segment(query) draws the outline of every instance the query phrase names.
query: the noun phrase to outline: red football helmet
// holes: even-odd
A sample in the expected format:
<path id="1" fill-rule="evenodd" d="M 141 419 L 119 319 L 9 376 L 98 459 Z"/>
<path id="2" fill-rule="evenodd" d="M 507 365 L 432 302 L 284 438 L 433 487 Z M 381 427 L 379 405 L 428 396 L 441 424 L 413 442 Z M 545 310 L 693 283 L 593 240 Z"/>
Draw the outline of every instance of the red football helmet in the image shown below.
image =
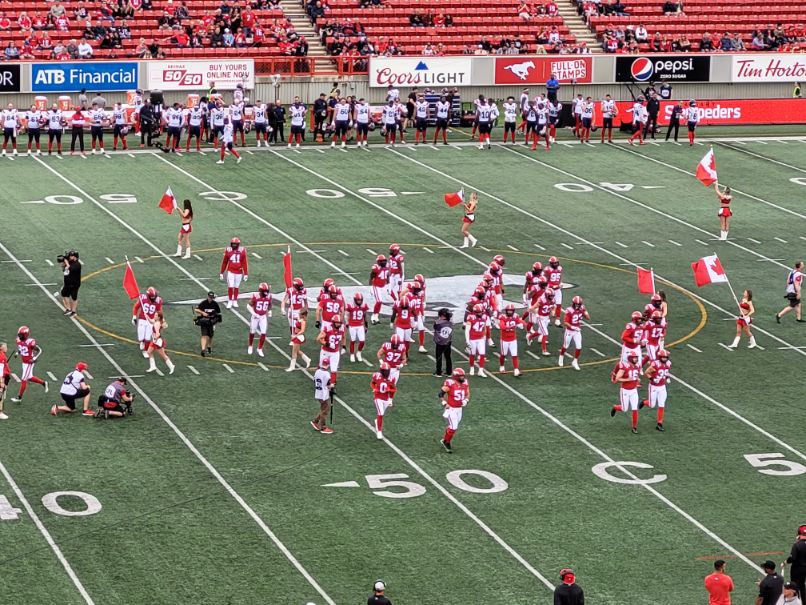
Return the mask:
<path id="1" fill-rule="evenodd" d="M 389 252 L 390 256 L 392 256 L 397 255 L 400 251 L 400 245 L 395 243 L 391 244 L 389 248 Z"/>
<path id="2" fill-rule="evenodd" d="M 18 333 L 17 335 L 20 340 L 25 340 L 29 337 L 30 331 L 29 327 L 27 326 L 22 326 L 18 329 Z"/>
<path id="3" fill-rule="evenodd" d="M 488 271 L 492 274 L 494 275 L 500 272 L 501 268 L 499 264 L 494 261 L 489 264 Z"/>
<path id="4" fill-rule="evenodd" d="M 268 296 L 268 295 L 270 291 L 270 285 L 266 282 L 261 282 L 258 287 L 258 290 L 260 294 L 264 297 Z"/>
<path id="5" fill-rule="evenodd" d="M 356 292 L 354 295 L 354 302 L 360 306 L 363 302 L 363 296 L 360 292 Z"/>
<path id="6" fill-rule="evenodd" d="M 486 295 L 486 293 L 483 287 L 477 287 L 474 292 L 474 296 L 480 300 L 484 299 Z"/>
<path id="7" fill-rule="evenodd" d="M 395 334 L 393 336 L 392 334 L 390 341 L 392 345 L 396 348 L 398 346 L 403 342 L 401 337 L 399 335 Z"/>
<path id="8" fill-rule="evenodd" d="M 510 317 L 514 315 L 515 308 L 513 303 L 508 303 L 505 307 L 505 314 Z"/>
<path id="9" fill-rule="evenodd" d="M 532 271 L 535 275 L 539 275 L 542 271 L 543 270 L 542 263 L 538 261 L 534 263 L 532 267 Z"/>
<path id="10" fill-rule="evenodd" d="M 304 287 L 304 283 L 302 279 L 303 278 L 294 278 L 292 282 L 292 286 L 298 290 L 300 290 Z"/>
<path id="11" fill-rule="evenodd" d="M 656 323 L 661 323 L 663 316 L 661 311 L 654 311 L 651 316 L 652 320 Z"/>
<path id="12" fill-rule="evenodd" d="M 333 318 L 331 322 L 334 327 L 339 327 L 342 323 L 342 319 L 338 315 Z"/>
<path id="13" fill-rule="evenodd" d="M 504 267 L 505 265 L 505 257 L 502 255 L 498 255 L 494 256 L 493 261 L 497 263 L 499 266 Z"/>
<path id="14" fill-rule="evenodd" d="M 240 240 L 238 237 L 234 237 L 231 239 L 230 246 L 231 248 L 236 249 L 240 246 Z"/>
<path id="15" fill-rule="evenodd" d="M 147 298 L 152 301 L 153 301 L 157 298 L 158 294 L 157 290 L 153 287 L 149 287 L 146 292 Z"/>
<path id="16" fill-rule="evenodd" d="M 638 311 L 634 311 L 631 315 L 631 321 L 635 323 L 642 323 L 643 321 L 643 317 L 642 313 Z"/>
<path id="17" fill-rule="evenodd" d="M 554 296 L 554 292 L 553 288 L 547 287 L 546 288 L 544 294 L 547 298 L 551 298 Z"/>
<path id="18" fill-rule="evenodd" d="M 383 255 L 378 255 L 376 258 L 376 264 L 382 267 L 385 267 L 387 260 L 385 256 Z"/>
<path id="19" fill-rule="evenodd" d="M 464 382 L 466 376 L 465 371 L 461 368 L 455 368 L 452 373 L 452 377 L 458 381 L 460 382 Z"/>
<path id="20" fill-rule="evenodd" d="M 328 278 L 323 281 L 323 286 L 322 286 L 324 290 L 328 290 L 330 286 L 334 285 L 335 283 L 333 279 L 332 278 Z"/>
<path id="21" fill-rule="evenodd" d="M 337 298 L 338 294 L 338 290 L 336 286 L 335 285 L 331 283 L 327 288 L 327 292 L 331 299 L 333 299 Z"/>
<path id="22" fill-rule="evenodd" d="M 662 360 L 663 361 L 667 361 L 670 356 L 670 355 L 669 351 L 665 349 L 661 349 L 658 353 L 658 358 Z"/>
<path id="23" fill-rule="evenodd" d="M 548 280 L 544 276 L 540 276 L 537 281 L 537 287 L 543 289 L 547 288 L 548 284 Z"/>
<path id="24" fill-rule="evenodd" d="M 634 350 L 630 350 L 627 355 L 627 357 L 628 361 L 632 361 L 633 363 L 637 363 L 638 357 L 638 352 Z"/>
<path id="25" fill-rule="evenodd" d="M 579 309 L 583 305 L 583 301 L 581 297 L 579 296 L 574 296 L 572 299 L 572 305 L 575 309 Z"/>
<path id="26" fill-rule="evenodd" d="M 494 281 L 493 277 L 490 273 L 486 272 L 483 275 L 483 281 L 487 283 L 491 283 Z"/>
<path id="27" fill-rule="evenodd" d="M 559 266 L 559 262 L 557 258 L 558 257 L 553 256 L 549 258 L 549 265 L 553 268 L 555 268 Z"/>
<path id="28" fill-rule="evenodd" d="M 414 277 L 415 280 L 420 282 L 423 286 L 424 288 L 425 283 L 425 279 L 423 275 L 418 273 Z"/>
<path id="29" fill-rule="evenodd" d="M 387 371 L 391 369 L 391 366 L 386 362 L 381 362 L 379 368 L 381 371 L 386 370 L 388 370 Z"/>
<path id="30" fill-rule="evenodd" d="M 325 357 L 321 359 L 320 364 L 321 367 L 325 368 L 329 367 L 330 363 L 330 361 L 329 357 Z"/>
<path id="31" fill-rule="evenodd" d="M 482 315 L 484 312 L 484 307 L 480 304 L 475 304 L 473 307 L 473 313 L 477 315 Z"/>

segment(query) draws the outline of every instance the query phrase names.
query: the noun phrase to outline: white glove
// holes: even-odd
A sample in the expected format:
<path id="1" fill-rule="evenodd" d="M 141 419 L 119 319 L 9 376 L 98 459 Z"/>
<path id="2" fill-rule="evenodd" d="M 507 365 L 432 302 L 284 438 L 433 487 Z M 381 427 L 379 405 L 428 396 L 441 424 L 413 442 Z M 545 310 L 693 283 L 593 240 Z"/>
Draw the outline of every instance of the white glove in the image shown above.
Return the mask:
<path id="1" fill-rule="evenodd" d="M 224 276 L 222 272 L 220 275 L 219 273 L 219 279 L 222 280 L 224 279 Z"/>
<path id="2" fill-rule="evenodd" d="M 271 319 L 272 316 L 272 310 L 269 310 L 267 314 Z"/>
<path id="3" fill-rule="evenodd" d="M 244 275 L 243 277 L 243 281 L 246 282 L 248 281 L 248 275 Z"/>
<path id="4" fill-rule="evenodd" d="M 132 316 L 131 323 L 134 327 L 137 323 L 137 318 L 136 316 Z"/>

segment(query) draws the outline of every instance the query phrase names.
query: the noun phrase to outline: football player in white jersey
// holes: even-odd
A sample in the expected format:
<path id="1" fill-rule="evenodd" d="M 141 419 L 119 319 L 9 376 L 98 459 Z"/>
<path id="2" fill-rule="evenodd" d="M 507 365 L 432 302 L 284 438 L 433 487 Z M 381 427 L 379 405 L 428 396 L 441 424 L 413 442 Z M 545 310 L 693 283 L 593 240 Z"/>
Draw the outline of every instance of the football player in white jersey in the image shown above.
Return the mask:
<path id="1" fill-rule="evenodd" d="M 266 106 L 259 98 L 253 108 L 253 120 L 256 138 L 256 146 L 260 147 L 263 142 L 268 148 L 268 127 L 267 110 Z"/>
<path id="2" fill-rule="evenodd" d="M 394 146 L 396 139 L 396 134 L 398 126 L 399 114 L 399 109 L 393 100 L 389 100 L 382 110 L 382 120 L 385 136 L 385 143 Z"/>
<path id="3" fill-rule="evenodd" d="M 478 149 L 485 149 L 485 144 L 488 151 L 491 147 L 490 136 L 492 129 L 492 124 L 494 120 L 494 111 L 488 100 L 480 95 L 476 115 L 476 125 L 478 126 L 479 140 L 480 144 Z"/>
<path id="4" fill-rule="evenodd" d="M 607 132 L 608 142 L 612 144 L 612 138 L 613 120 L 618 114 L 618 109 L 614 100 L 612 100 L 611 95 L 607 94 L 601 102 L 600 109 L 601 107 L 603 125 L 601 135 L 601 142 L 605 143 L 605 135 Z"/>
<path id="5" fill-rule="evenodd" d="M 341 141 L 341 147 L 344 148 L 346 147 L 347 134 L 351 126 L 351 110 L 350 105 L 347 99 L 342 97 L 334 107 L 332 112 L 333 118 L 332 124 L 333 130 L 333 134 L 331 144 L 331 148 L 335 148 L 337 141 Z"/>
<path id="6" fill-rule="evenodd" d="M 302 104 L 299 97 L 294 97 L 294 101 L 289 108 L 291 119 L 291 126 L 290 135 L 288 141 L 288 148 L 292 148 L 292 143 L 295 143 L 297 148 L 299 148 L 303 137 L 305 126 L 306 106 Z"/>
<path id="7" fill-rule="evenodd" d="M 527 124 L 526 118 L 526 114 L 529 108 L 530 104 L 530 99 L 529 90 L 525 87 L 520 95 L 519 104 L 520 111 L 522 118 L 521 122 L 518 128 L 520 131 L 525 133 L 525 129 Z"/>
<path id="8" fill-rule="evenodd" d="M 233 143 L 234 133 L 232 124 L 229 119 L 225 117 L 224 122 L 223 131 L 221 135 L 220 158 L 216 163 L 219 164 L 224 164 L 224 158 L 227 150 L 235 157 L 237 158 L 236 163 L 241 163 L 242 158 L 234 148 Z"/>
<path id="9" fill-rule="evenodd" d="M 51 154 L 54 140 L 57 142 L 57 151 L 60 156 L 62 152 L 62 136 L 66 122 L 62 112 L 58 107 L 58 105 L 54 103 L 51 110 L 47 112 L 46 117 L 48 121 L 48 154 Z"/>
<path id="10" fill-rule="evenodd" d="M 113 134 L 113 151 L 117 151 L 118 140 L 122 141 L 122 148 L 124 151 L 128 149 L 126 138 L 129 128 L 127 121 L 126 114 L 122 107 L 121 103 L 117 102 L 115 105 L 112 112 Z"/>
<path id="11" fill-rule="evenodd" d="M 576 98 L 572 100 L 572 110 L 574 117 L 574 125 L 573 132 L 575 136 L 579 137 L 582 129 L 582 107 L 584 103 L 583 95 L 579 93 Z"/>
<path id="12" fill-rule="evenodd" d="M 633 133 L 628 140 L 629 144 L 633 146 L 633 142 L 637 137 L 639 140 L 639 144 L 644 146 L 645 142 L 643 136 L 643 129 L 648 116 L 647 111 L 644 105 L 644 98 L 640 95 L 634 104 L 632 109 L 633 117 Z"/>
<path id="13" fill-rule="evenodd" d="M 580 142 L 583 143 L 589 143 L 590 133 L 593 124 L 594 108 L 594 104 L 591 97 L 589 95 L 582 104 L 581 109 L 581 122 L 579 134 Z"/>
<path id="14" fill-rule="evenodd" d="M 165 147 L 172 152 L 176 152 L 180 145 L 182 127 L 184 120 L 183 111 L 180 104 L 177 102 L 167 109 L 164 115 L 164 121 L 167 126 L 166 142 Z"/>
<path id="15" fill-rule="evenodd" d="M 237 140 L 238 135 L 240 132 L 241 146 L 245 146 L 245 138 L 243 114 L 244 110 L 244 106 L 242 100 L 240 101 L 236 100 L 229 108 L 230 120 L 232 121 L 235 143 Z M 242 98 L 242 90 L 241 92 L 241 100 Z"/>
<path id="16" fill-rule="evenodd" d="M 12 143 L 13 155 L 17 155 L 17 130 L 19 126 L 19 118 L 18 113 L 13 103 L 9 103 L 6 109 L 2 113 L 3 129 L 4 141 L 3 139 L 2 155 L 6 155 L 6 152 L 9 141 Z"/>
<path id="17" fill-rule="evenodd" d="M 104 126 L 107 119 L 105 110 L 103 108 L 99 108 L 97 103 L 93 103 L 90 112 L 91 134 L 91 142 L 92 154 L 96 154 L 96 141 L 101 154 L 105 153 L 103 135 Z"/>
<path id="18" fill-rule="evenodd" d="M 192 139 L 195 137 L 196 141 L 196 151 L 200 153 L 201 149 L 202 126 L 204 118 L 202 107 L 197 102 L 197 104 L 188 108 L 185 120 L 188 130 L 186 138 L 186 152 L 189 152 Z"/>
<path id="19" fill-rule="evenodd" d="M 515 137 L 517 116 L 519 107 L 515 102 L 514 97 L 510 96 L 503 105 L 504 115 L 504 133 L 503 142 L 506 143 L 510 133 L 511 133 L 512 144 L 515 144 Z"/>
<path id="20" fill-rule="evenodd" d="M 485 101 L 484 95 L 480 94 L 477 99 L 473 99 L 473 102 L 476 114 L 478 114 L 478 109 L 481 103 Z M 478 120 L 474 119 L 473 127 L 471 133 L 471 140 L 474 140 L 478 131 Z"/>
<path id="21" fill-rule="evenodd" d="M 27 151 L 29 155 L 32 153 L 32 144 L 35 142 L 37 156 L 41 154 L 40 143 L 41 126 L 44 120 L 44 112 L 38 110 L 36 106 L 32 105 L 25 115 L 27 125 L 26 127 L 28 136 Z"/>
<path id="22" fill-rule="evenodd" d="M 220 138 L 223 133 L 224 127 L 225 111 L 221 101 L 217 101 L 213 107 L 209 110 L 209 116 L 213 138 L 213 143 L 217 148 L 220 144 Z"/>
<path id="23" fill-rule="evenodd" d="M 436 126 L 433 143 L 436 145 L 440 131 L 442 134 L 443 144 L 447 146 L 447 131 L 449 124 L 449 119 L 451 108 L 446 96 L 442 96 L 436 104 Z"/>
<path id="24" fill-rule="evenodd" d="M 556 127 L 559 120 L 559 116 L 562 109 L 562 104 L 558 102 L 554 103 L 547 101 L 548 117 L 549 130 L 548 134 L 550 143 L 554 143 L 556 135 Z"/>
<path id="25" fill-rule="evenodd" d="M 398 126 L 397 131 L 399 134 L 399 139 L 402 144 L 406 144 L 405 137 L 406 132 L 405 130 L 405 126 L 408 116 L 407 107 L 398 99 L 395 103 L 395 106 L 397 110 L 397 120 Z"/>
<path id="26" fill-rule="evenodd" d="M 429 104 L 426 100 L 424 95 L 420 94 L 414 104 L 415 120 L 415 146 L 421 141 L 425 144 L 427 141 L 427 128 L 429 108 Z"/>
<path id="27" fill-rule="evenodd" d="M 548 113 L 547 102 L 543 100 L 537 102 L 535 109 L 537 120 L 536 129 L 533 138 L 532 150 L 536 150 L 541 136 L 545 138 L 546 150 L 550 151 L 550 144 L 548 124 Z"/>
<path id="28" fill-rule="evenodd" d="M 689 103 L 689 107 L 684 110 L 684 115 L 687 123 L 688 137 L 690 146 L 693 146 L 695 139 L 695 134 L 696 128 L 700 120 L 699 111 L 697 107 L 696 101 L 692 99 Z"/>
<path id="29" fill-rule="evenodd" d="M 356 141 L 358 147 L 367 146 L 367 139 L 371 117 L 370 113 L 372 109 L 363 97 L 358 100 L 353 109 L 353 119 L 356 129 Z"/>

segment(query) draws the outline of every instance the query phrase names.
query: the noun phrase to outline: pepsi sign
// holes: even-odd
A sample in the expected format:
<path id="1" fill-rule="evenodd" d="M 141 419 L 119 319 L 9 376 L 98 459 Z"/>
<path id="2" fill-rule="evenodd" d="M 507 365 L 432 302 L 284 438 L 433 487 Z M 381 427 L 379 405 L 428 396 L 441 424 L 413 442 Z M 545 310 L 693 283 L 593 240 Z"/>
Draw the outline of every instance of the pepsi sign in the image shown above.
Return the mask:
<path id="1" fill-rule="evenodd" d="M 710 56 L 692 55 L 654 55 L 650 56 L 622 56 L 616 57 L 616 67 L 615 82 L 628 82 L 645 83 L 663 81 L 673 81 L 706 82 L 710 80 L 710 70 L 711 60 Z"/>

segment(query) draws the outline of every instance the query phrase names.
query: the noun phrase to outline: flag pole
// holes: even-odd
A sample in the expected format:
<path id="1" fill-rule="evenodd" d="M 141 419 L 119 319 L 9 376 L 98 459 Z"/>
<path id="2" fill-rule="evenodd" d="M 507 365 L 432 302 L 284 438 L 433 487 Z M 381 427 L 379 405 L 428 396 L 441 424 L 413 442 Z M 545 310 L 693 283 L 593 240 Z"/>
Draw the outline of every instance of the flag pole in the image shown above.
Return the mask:
<path id="1" fill-rule="evenodd" d="M 730 282 L 726 272 L 725 273 L 726 282 L 728 286 L 736 305 L 738 309 L 741 309 L 738 299 L 732 286 Z M 716 253 L 713 254 L 716 256 Z"/>
<path id="2" fill-rule="evenodd" d="M 654 269 L 650 266 L 650 271 L 653 289 L 653 297 L 657 292 L 655 284 L 655 280 Z"/>

